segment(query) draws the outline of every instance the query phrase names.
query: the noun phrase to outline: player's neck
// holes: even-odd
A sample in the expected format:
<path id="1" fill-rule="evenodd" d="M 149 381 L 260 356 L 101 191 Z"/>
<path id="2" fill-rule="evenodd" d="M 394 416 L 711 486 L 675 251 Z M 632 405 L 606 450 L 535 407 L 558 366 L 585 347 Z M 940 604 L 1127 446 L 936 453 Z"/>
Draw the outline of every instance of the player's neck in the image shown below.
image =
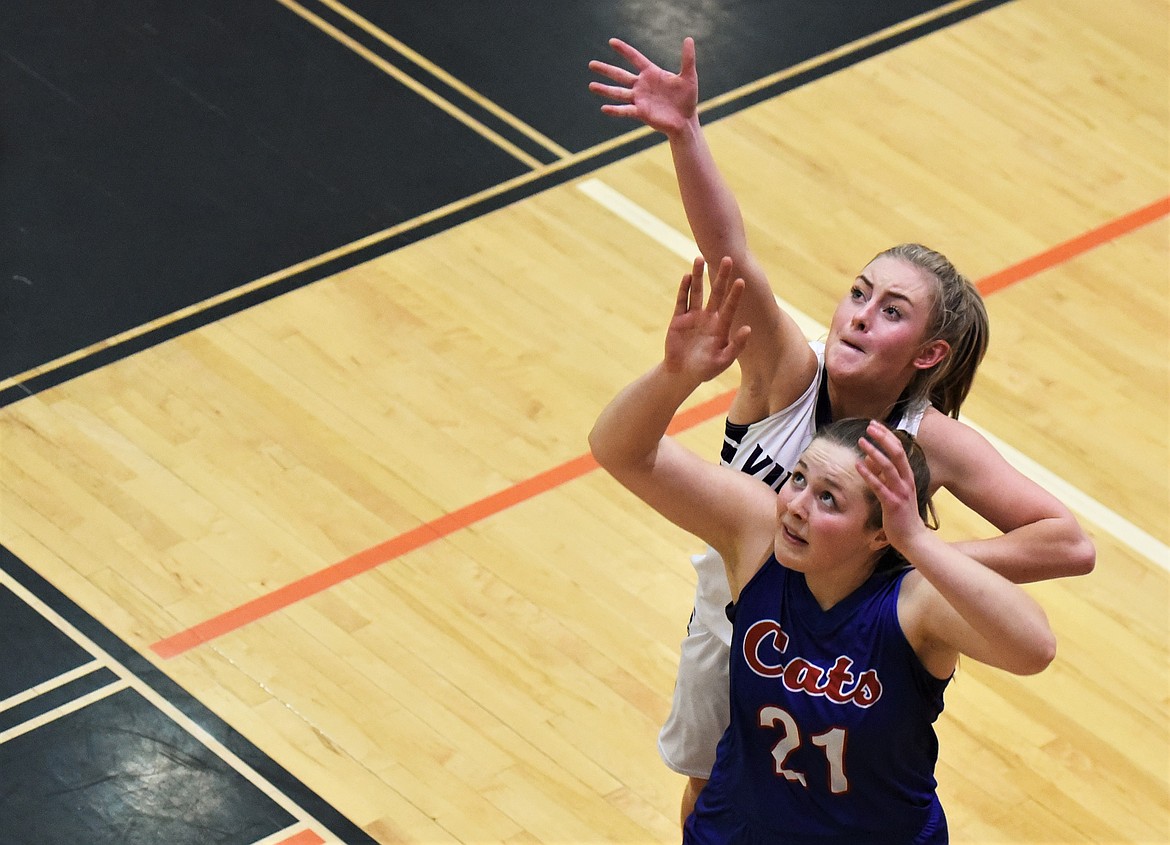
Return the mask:
<path id="1" fill-rule="evenodd" d="M 827 611 L 861 587 L 874 573 L 875 563 L 871 560 L 861 560 L 860 565 L 839 567 L 829 572 L 807 573 L 805 577 L 807 587 L 823 611 Z"/>
<path id="2" fill-rule="evenodd" d="M 830 379 L 829 386 L 829 396 L 834 420 L 850 418 L 862 418 L 884 420 L 888 417 L 901 396 L 901 388 L 896 389 L 873 385 L 855 386 L 834 384 Z"/>

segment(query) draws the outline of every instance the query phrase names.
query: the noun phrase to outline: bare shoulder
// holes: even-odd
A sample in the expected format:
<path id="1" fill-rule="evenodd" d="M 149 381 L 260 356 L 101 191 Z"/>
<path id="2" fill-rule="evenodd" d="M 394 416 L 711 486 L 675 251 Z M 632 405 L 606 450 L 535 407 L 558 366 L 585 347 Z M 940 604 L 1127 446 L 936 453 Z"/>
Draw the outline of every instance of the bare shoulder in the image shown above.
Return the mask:
<path id="1" fill-rule="evenodd" d="M 923 415 L 916 437 L 926 456 L 934 486 L 950 488 L 968 472 L 1003 460 L 988 440 L 972 427 L 943 413 L 930 406 Z"/>
<path id="2" fill-rule="evenodd" d="M 917 438 L 923 445 L 924 450 L 928 446 L 947 451 L 968 445 L 972 442 L 986 442 L 985 438 L 969 425 L 944 414 L 931 405 L 924 413 L 918 431 Z"/>
<path id="3" fill-rule="evenodd" d="M 938 622 L 942 618 L 954 615 L 954 611 L 938 592 L 918 571 L 914 570 L 906 574 L 899 591 L 897 609 L 899 622 L 907 641 L 927 670 L 935 677 L 945 680 L 954 670 L 958 654 L 954 647 L 941 641 L 933 629 L 932 622 Z"/>
<path id="4" fill-rule="evenodd" d="M 924 621 L 929 618 L 930 603 L 936 594 L 924 577 L 916 570 L 912 570 L 904 576 L 898 592 L 897 607 L 899 622 L 908 641 L 915 651 L 921 653 L 927 638 Z"/>
<path id="5" fill-rule="evenodd" d="M 770 386 L 769 412 L 774 413 L 789 406 L 803 395 L 815 378 L 819 364 L 817 356 L 802 332 L 797 328 L 787 334 L 788 345 L 783 360 L 785 365 L 777 368 Z"/>

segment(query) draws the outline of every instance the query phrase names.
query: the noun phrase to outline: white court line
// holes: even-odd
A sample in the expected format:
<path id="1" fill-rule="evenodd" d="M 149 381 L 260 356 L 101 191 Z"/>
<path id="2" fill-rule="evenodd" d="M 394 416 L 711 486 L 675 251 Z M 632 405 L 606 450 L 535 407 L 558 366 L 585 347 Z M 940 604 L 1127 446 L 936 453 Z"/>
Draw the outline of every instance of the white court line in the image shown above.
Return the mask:
<path id="1" fill-rule="evenodd" d="M 117 680 L 44 715 L 0 733 L 0 744 L 123 689 L 132 689 L 185 730 L 296 820 L 297 825 L 311 830 L 330 845 L 339 840 L 323 838 L 326 827 L 290 797 L 261 775 L 181 710 L 74 626 L 4 570 L 0 570 L 0 585 L 7 588 L 117 676 Z"/>
<path id="2" fill-rule="evenodd" d="M 0 745 L 80 710 L 115 693 L 128 688 L 127 680 L 116 678 L 108 684 L 79 697 L 75 698 L 60 706 L 16 725 L 8 730 L 0 731 Z"/>
<path id="3" fill-rule="evenodd" d="M 673 252 L 688 263 L 701 255 L 694 241 L 594 177 L 578 183 L 578 188 L 601 205 Z M 827 335 L 827 329 L 811 318 L 777 296 L 779 306 L 796 321 L 807 337 L 815 338 Z"/>
<path id="4" fill-rule="evenodd" d="M 1067 506 L 1164 570 L 1170 572 L 1170 547 L 1069 483 L 965 418 L 964 422 L 988 439 L 1007 461 L 1023 474 L 1053 494 Z M 700 254 L 695 242 L 596 178 L 590 178 L 579 183 L 578 188 L 605 208 L 641 231 L 687 262 L 691 261 Z M 777 296 L 780 307 L 796 320 L 808 338 L 824 337 L 828 329 Z"/>
<path id="5" fill-rule="evenodd" d="M 0 712 L 7 710 L 36 698 L 68 683 L 102 668 L 102 664 L 96 660 L 92 660 L 84 664 L 59 675 L 54 678 L 11 696 L 0 702 Z"/>

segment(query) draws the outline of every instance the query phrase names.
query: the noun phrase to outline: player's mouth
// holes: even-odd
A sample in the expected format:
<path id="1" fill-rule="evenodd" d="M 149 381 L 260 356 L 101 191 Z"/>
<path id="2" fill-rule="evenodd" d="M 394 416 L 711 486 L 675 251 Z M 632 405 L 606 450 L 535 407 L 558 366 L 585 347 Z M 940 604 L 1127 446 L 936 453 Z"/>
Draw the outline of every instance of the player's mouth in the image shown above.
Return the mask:
<path id="1" fill-rule="evenodd" d="M 794 545 L 807 545 L 807 540 L 802 538 L 785 525 L 781 525 L 781 531 L 783 536 L 786 541 Z"/>

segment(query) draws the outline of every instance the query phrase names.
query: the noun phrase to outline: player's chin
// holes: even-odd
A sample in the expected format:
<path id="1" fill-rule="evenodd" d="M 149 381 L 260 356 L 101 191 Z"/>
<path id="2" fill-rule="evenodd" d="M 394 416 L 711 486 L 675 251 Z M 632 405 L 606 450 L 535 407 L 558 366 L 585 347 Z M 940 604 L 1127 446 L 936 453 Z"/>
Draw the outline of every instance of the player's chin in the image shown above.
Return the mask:
<path id="1" fill-rule="evenodd" d="M 856 369 L 864 365 L 867 360 L 867 356 L 864 350 L 843 340 L 837 339 L 826 346 L 825 353 L 826 365 L 832 370 L 839 370 L 845 368 Z"/>
<path id="2" fill-rule="evenodd" d="M 799 571 L 805 571 L 807 543 L 791 536 L 780 530 L 777 534 L 774 545 L 774 554 L 778 562 L 788 568 Z"/>

